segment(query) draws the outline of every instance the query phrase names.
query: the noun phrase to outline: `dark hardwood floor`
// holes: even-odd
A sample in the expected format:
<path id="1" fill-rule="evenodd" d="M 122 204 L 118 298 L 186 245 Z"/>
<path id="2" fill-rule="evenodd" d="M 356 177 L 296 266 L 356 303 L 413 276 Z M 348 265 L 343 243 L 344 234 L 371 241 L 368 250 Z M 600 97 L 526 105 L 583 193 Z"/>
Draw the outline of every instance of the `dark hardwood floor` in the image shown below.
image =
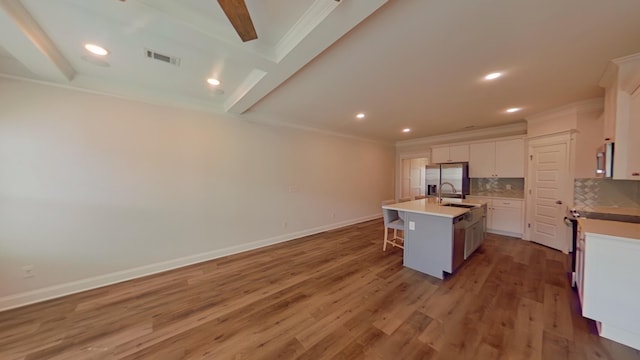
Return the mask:
<path id="1" fill-rule="evenodd" d="M 593 322 L 580 316 L 577 298 L 567 281 L 568 256 L 539 245 L 512 238 L 490 235 L 483 245 L 455 275 L 441 281 L 402 267 L 402 250 L 396 248 L 382 252 L 382 221 L 372 221 L 148 277 L 0 313 L 0 359 L 291 359 L 418 359 L 640 359 L 638 351 L 597 336 Z"/>

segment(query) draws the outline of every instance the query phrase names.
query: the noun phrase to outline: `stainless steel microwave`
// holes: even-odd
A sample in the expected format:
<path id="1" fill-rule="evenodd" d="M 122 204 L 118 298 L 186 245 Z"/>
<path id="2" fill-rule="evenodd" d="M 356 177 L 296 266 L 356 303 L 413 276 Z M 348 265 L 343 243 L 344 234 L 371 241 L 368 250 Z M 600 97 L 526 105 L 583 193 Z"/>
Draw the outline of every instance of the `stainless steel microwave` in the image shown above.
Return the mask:
<path id="1" fill-rule="evenodd" d="M 614 177 L 613 176 L 614 157 L 613 159 L 615 144 L 610 142 L 604 145 L 603 149 L 597 152 L 596 157 L 596 175 L 608 178 Z"/>

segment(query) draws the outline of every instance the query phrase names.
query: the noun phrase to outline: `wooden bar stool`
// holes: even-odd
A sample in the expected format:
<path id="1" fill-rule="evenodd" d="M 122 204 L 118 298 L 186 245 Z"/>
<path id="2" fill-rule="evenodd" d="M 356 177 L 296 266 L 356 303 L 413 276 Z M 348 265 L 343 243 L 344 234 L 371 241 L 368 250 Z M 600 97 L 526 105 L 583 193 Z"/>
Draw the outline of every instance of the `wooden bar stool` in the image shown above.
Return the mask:
<path id="1" fill-rule="evenodd" d="M 384 230 L 383 251 L 386 251 L 387 242 L 393 246 L 398 247 L 404 249 L 403 244 L 405 238 L 398 236 L 398 230 L 405 232 L 404 231 L 404 220 L 399 216 L 399 212 L 397 210 L 387 209 L 383 208 Z M 395 203 L 395 200 L 386 200 L 382 202 L 383 206 Z M 390 229 L 393 229 L 393 238 L 389 240 L 388 236 Z M 400 240 L 402 244 L 398 242 Z"/>

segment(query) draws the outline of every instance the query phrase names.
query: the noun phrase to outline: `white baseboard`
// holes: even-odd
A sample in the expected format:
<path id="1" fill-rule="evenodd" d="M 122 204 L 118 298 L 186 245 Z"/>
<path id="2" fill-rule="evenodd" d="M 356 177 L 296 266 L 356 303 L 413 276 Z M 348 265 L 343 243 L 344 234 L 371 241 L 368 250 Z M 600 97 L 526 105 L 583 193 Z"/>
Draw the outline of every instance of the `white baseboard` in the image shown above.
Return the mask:
<path id="1" fill-rule="evenodd" d="M 3 311 L 76 293 L 162 272 L 202 262 L 267 246 L 300 238 L 306 236 L 355 224 L 380 218 L 381 214 L 377 214 L 348 220 L 282 235 L 253 242 L 170 260 L 98 276 L 12 295 L 0 298 L 0 311 Z"/>
<path id="2" fill-rule="evenodd" d="M 518 238 L 523 239 L 523 234 L 521 233 L 517 233 L 499 230 L 489 229 L 487 229 L 488 234 L 489 233 L 507 236 L 514 237 Z"/>

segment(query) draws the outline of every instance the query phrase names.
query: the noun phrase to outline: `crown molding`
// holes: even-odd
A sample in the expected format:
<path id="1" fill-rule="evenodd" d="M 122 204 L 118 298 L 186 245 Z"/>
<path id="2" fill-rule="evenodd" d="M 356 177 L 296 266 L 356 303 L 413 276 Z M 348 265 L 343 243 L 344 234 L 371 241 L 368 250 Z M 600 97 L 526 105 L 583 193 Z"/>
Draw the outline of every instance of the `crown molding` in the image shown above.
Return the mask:
<path id="1" fill-rule="evenodd" d="M 609 62 L 599 82 L 599 86 L 604 87 L 610 87 L 617 79 L 617 89 L 625 91 L 630 94 L 640 87 L 640 53 L 638 53 L 614 59 Z"/>
<path id="2" fill-rule="evenodd" d="M 612 60 L 610 61 L 618 65 L 623 65 L 628 63 L 640 61 L 640 53 L 636 53 L 634 54 L 633 54 L 621 57 Z"/>
<path id="3" fill-rule="evenodd" d="M 575 102 L 555 108 L 530 116 L 526 118 L 527 123 L 533 123 L 565 116 L 570 116 L 592 112 L 601 111 L 604 109 L 604 98 L 594 98 L 591 99 Z"/>
<path id="4" fill-rule="evenodd" d="M 262 117 L 259 119 L 249 117 L 243 118 L 236 116 L 239 119 L 257 124 L 275 127 L 279 127 L 292 129 L 300 131 L 311 132 L 319 134 L 348 139 L 387 146 L 394 146 L 393 142 L 386 141 L 352 135 L 329 130 L 295 124 L 273 119 L 273 118 Z"/>
<path id="5" fill-rule="evenodd" d="M 526 134 L 527 128 L 526 122 L 521 121 L 516 123 L 505 125 L 487 128 L 456 132 L 409 140 L 405 140 L 396 142 L 396 147 L 399 148 L 417 145 L 435 145 L 456 142 L 477 140 L 479 139 L 513 135 L 522 135 Z"/>

